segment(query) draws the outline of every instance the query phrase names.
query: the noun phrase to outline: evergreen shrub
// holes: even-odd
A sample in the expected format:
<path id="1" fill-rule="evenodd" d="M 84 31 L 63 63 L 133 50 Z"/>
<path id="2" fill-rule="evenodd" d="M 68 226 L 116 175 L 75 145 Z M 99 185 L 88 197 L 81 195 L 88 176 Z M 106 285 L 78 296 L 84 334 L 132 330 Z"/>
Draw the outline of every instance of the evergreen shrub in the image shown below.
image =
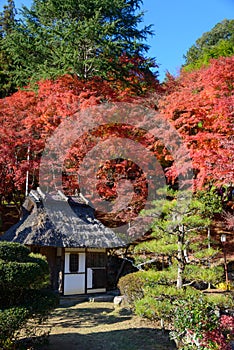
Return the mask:
<path id="1" fill-rule="evenodd" d="M 24 331 L 29 336 L 35 336 L 36 329 L 35 325 L 39 325 L 48 317 L 49 313 L 58 303 L 58 297 L 48 288 L 49 274 L 48 264 L 45 257 L 38 254 L 31 254 L 29 249 L 17 243 L 0 242 L 0 331 L 0 349 L 15 349 L 20 332 Z M 33 327 L 28 325 L 31 318 L 33 321 Z"/>

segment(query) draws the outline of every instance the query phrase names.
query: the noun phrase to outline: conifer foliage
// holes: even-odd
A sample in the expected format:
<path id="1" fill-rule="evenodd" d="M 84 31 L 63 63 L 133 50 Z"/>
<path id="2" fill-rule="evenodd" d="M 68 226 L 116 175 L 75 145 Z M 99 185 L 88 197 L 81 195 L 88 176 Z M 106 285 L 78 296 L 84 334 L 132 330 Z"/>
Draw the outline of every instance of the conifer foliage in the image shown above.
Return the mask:
<path id="1" fill-rule="evenodd" d="M 12 68 L 12 60 L 10 56 L 3 47 L 7 36 L 12 32 L 16 22 L 15 20 L 16 12 L 14 0 L 8 0 L 6 5 L 3 6 L 3 12 L 0 13 L 0 98 L 7 96 L 11 93 L 16 91 L 16 87 L 13 81 L 11 76 Z"/>
<path id="2" fill-rule="evenodd" d="M 44 0 L 35 0 L 30 8 L 23 7 L 20 13 L 20 20 L 15 21 L 13 30 L 9 33 L 3 26 L 4 35 L 3 46 L 5 54 L 12 59 L 12 78 L 17 86 L 22 86 L 33 80 L 37 81 L 44 78 L 54 78 L 68 73 L 83 79 L 88 79 L 96 76 L 111 80 L 121 76 L 122 80 L 129 78 L 129 73 L 137 62 L 137 67 L 141 74 L 152 75 L 149 68 L 155 65 L 154 60 L 144 58 L 148 48 L 145 42 L 148 36 L 152 34 L 151 26 L 144 26 L 139 30 L 139 26 L 143 18 L 143 13 L 140 9 L 142 0 L 74 0 L 70 1 Z M 122 56 L 127 57 L 127 65 L 122 63 Z"/>

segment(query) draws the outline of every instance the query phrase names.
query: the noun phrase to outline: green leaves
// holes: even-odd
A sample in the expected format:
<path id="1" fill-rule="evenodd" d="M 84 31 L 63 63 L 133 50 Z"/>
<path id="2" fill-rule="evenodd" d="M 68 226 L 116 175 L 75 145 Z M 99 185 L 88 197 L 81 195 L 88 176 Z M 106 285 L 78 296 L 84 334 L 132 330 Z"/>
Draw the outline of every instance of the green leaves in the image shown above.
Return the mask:
<path id="1" fill-rule="evenodd" d="M 161 213 L 160 217 L 155 219 L 153 227 L 153 232 L 152 234 L 155 238 L 162 239 L 162 238 L 170 244 L 171 236 L 177 236 L 181 233 L 188 237 L 194 234 L 209 224 L 209 218 L 202 217 L 201 213 L 203 213 L 205 204 L 200 200 L 194 197 L 189 201 L 184 200 L 182 195 L 180 198 L 177 192 L 171 193 L 170 191 L 170 199 L 160 200 L 153 202 L 154 207 L 148 211 L 146 211 L 147 214 L 151 214 L 158 213 L 161 209 Z"/>
<path id="2" fill-rule="evenodd" d="M 135 252 L 153 252 L 160 255 L 175 255 L 177 252 L 178 247 L 177 246 L 177 240 L 176 236 L 172 235 L 168 236 L 166 234 L 163 238 L 159 239 L 158 238 L 148 242 L 144 242 L 137 245 L 135 249 Z"/>
<path id="3" fill-rule="evenodd" d="M 29 254 L 29 249 L 17 243 L 0 242 L 0 282 L 1 290 L 4 291 L 10 290 L 11 291 L 18 291 L 19 295 L 23 291 L 29 289 L 39 289 L 43 287 L 47 284 L 48 286 L 48 279 L 47 277 L 49 274 L 48 264 L 45 258 L 38 254 Z"/>
<path id="4" fill-rule="evenodd" d="M 135 253 L 141 256 L 152 256 L 164 259 L 172 265 L 161 272 L 156 272 L 159 274 L 170 274 L 170 269 L 177 270 L 177 287 L 182 288 L 184 283 L 186 284 L 195 281 L 200 281 L 214 284 L 218 281 L 222 280 L 222 268 L 212 267 L 211 261 L 219 251 L 210 247 L 206 249 L 207 239 L 203 238 L 206 228 L 210 226 L 212 216 L 221 210 L 221 204 L 218 196 L 214 189 L 209 192 L 199 192 L 191 197 L 190 201 L 187 201 L 182 198 L 187 198 L 186 193 L 182 194 L 175 191 L 169 190 L 165 199 L 160 199 L 154 202 L 150 210 L 143 212 L 154 217 L 155 215 L 155 220 L 152 229 L 151 240 L 138 244 L 135 248 Z"/>
<path id="5" fill-rule="evenodd" d="M 222 212 L 222 199 L 220 195 L 219 196 L 216 187 L 212 187 L 209 189 L 202 190 L 197 192 L 196 197 L 202 204 L 201 210 L 204 217 L 212 218 L 214 215 Z"/>
<path id="6" fill-rule="evenodd" d="M 226 19 L 221 22 L 217 24 L 208 32 L 204 33 L 188 51 L 185 56 L 186 62 L 183 68 L 187 71 L 195 69 L 199 69 L 202 65 L 208 65 L 210 59 L 215 58 L 232 56 L 234 53 L 234 20 L 228 20 Z"/>
<path id="7" fill-rule="evenodd" d="M 214 266 L 210 267 L 204 266 L 200 265 L 187 265 L 185 269 L 184 275 L 185 279 L 189 280 L 193 280 L 197 282 L 202 282 L 214 284 L 222 280 L 223 276 L 223 268 L 220 266 Z"/>
<path id="8" fill-rule="evenodd" d="M 127 81 L 131 74 L 131 62 L 122 63 L 121 58 L 124 54 L 129 59 L 143 57 L 149 47 L 144 43 L 148 36 L 152 34 L 151 26 L 146 26 L 139 29 L 138 25 L 142 22 L 143 13 L 138 10 L 142 2 L 141 0 L 130 1 L 124 0 L 117 0 L 113 1 L 107 0 L 98 1 L 92 0 L 87 1 L 67 0 L 62 2 L 49 0 L 41 1 L 35 0 L 30 9 L 23 7 L 21 11 L 21 21 L 14 24 L 14 30 L 6 35 L 3 42 L 4 53 L 12 59 L 12 78 L 17 86 L 22 86 L 32 81 L 37 81 L 41 79 L 58 77 L 67 73 L 75 75 L 82 79 L 89 79 L 96 76 L 107 79 L 120 78 Z M 154 64 L 153 60 L 142 59 L 140 68 L 146 72 Z"/>
<path id="9" fill-rule="evenodd" d="M 198 259 L 203 259 L 203 260 L 207 259 L 207 260 L 216 256 L 219 252 L 219 250 L 211 248 L 206 248 L 208 249 L 203 249 L 198 251 L 193 254 L 194 257 Z M 197 249 L 199 249 L 199 245 L 198 244 Z"/>
<path id="10" fill-rule="evenodd" d="M 0 287 L 1 291 L 0 298 L 0 347 L 6 348 L 17 338 L 16 331 L 20 329 L 25 328 L 28 318 L 33 318 L 34 324 L 40 324 L 42 319 L 47 316 L 49 312 L 56 306 L 57 298 L 51 290 L 44 290 L 48 285 L 48 279 L 49 273 L 48 264 L 45 257 L 43 257 L 39 254 L 30 254 L 29 249 L 17 243 L 0 242 Z"/>
<path id="11" fill-rule="evenodd" d="M 10 340 L 13 336 L 16 331 L 21 328 L 26 323 L 29 316 L 29 313 L 27 309 L 23 307 L 14 307 L 4 310 L 0 310 L 0 344 L 4 349 L 8 349 L 8 346 L 12 345 L 11 341 Z"/>
<path id="12" fill-rule="evenodd" d="M 178 301 L 176 310 L 175 311 L 175 319 L 174 323 L 176 331 L 180 333 L 185 332 L 189 330 L 195 333 L 199 339 L 202 332 L 216 328 L 218 324 L 218 316 L 215 311 L 215 307 L 213 304 L 206 301 L 205 298 L 200 295 L 200 298 L 195 297 L 188 298 L 188 300 L 182 300 Z"/>
<path id="13" fill-rule="evenodd" d="M 152 320 L 158 320 L 162 319 L 165 320 L 169 320 L 171 316 L 170 316 L 173 311 L 173 307 L 170 302 L 167 301 L 169 300 L 158 300 L 152 297 L 148 296 L 147 296 L 140 300 L 135 302 L 136 311 L 137 315 L 142 316 L 140 317 L 145 317 Z"/>
<path id="14" fill-rule="evenodd" d="M 0 245 L 0 260 L 4 260 L 6 262 L 13 262 L 11 261 L 23 262 L 28 261 L 28 256 L 30 252 L 28 248 L 25 246 L 21 245 L 18 243 L 13 243 L 9 244 L 8 242 L 1 242 Z"/>

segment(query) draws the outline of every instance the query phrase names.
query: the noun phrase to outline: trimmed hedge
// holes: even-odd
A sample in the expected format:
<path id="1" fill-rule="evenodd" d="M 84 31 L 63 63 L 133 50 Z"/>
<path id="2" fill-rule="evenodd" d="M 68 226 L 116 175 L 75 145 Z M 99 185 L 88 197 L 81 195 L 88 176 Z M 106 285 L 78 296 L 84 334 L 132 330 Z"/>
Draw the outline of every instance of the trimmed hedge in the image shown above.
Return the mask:
<path id="1" fill-rule="evenodd" d="M 121 294 L 125 295 L 128 303 L 133 306 L 136 300 L 142 299 L 146 293 L 149 294 L 145 290 L 152 290 L 152 291 L 160 286 L 165 289 L 167 287 L 174 284 L 173 283 L 176 279 L 176 275 L 173 269 L 165 271 L 156 271 L 154 270 L 140 271 L 126 275 L 120 278 L 118 283 L 118 287 L 120 290 Z"/>
<path id="2" fill-rule="evenodd" d="M 32 318 L 35 325 L 39 325 L 48 315 L 50 311 L 58 305 L 58 297 L 51 290 L 45 289 L 49 281 L 49 268 L 45 257 L 38 254 L 30 254 L 29 249 L 17 243 L 0 242 L 0 329 L 0 349 L 9 349 L 14 348 L 14 343 L 17 339 L 17 331 L 22 329 L 27 330 L 28 335 L 36 330 L 29 329 L 27 325 L 28 320 Z"/>
<path id="3" fill-rule="evenodd" d="M 6 242 L 2 241 L 4 242 L 0 242 L 0 260 L 4 260 L 6 262 L 12 261 L 16 262 L 16 261 L 20 262 L 24 262 L 28 261 L 30 250 L 25 246 L 18 243 L 11 242 L 13 243 Z"/>
<path id="4" fill-rule="evenodd" d="M 0 346 L 4 347 L 2 349 L 7 348 L 9 347 L 11 343 L 12 337 L 18 329 L 19 330 L 26 323 L 29 316 L 29 311 L 24 307 L 13 307 L 8 309 L 2 310 L 0 310 Z"/>
<path id="5" fill-rule="evenodd" d="M 199 299 L 201 292 L 190 285 L 185 288 L 177 289 L 176 284 L 169 284 L 172 279 L 171 276 L 168 281 L 165 277 L 167 271 L 140 271 L 125 276 L 120 279 L 118 284 L 121 294 L 125 295 L 127 301 L 131 307 L 135 309 L 136 313 L 141 316 L 156 320 L 172 320 L 173 310 L 176 308 L 175 303 L 179 300 L 187 300 L 191 298 Z M 221 309 L 233 306 L 232 298 L 229 296 L 221 295 L 215 296 L 207 294 L 205 298 L 211 301 Z"/>
<path id="6" fill-rule="evenodd" d="M 128 303 L 132 306 L 133 306 L 135 301 L 140 299 L 143 298 L 144 294 L 143 288 L 144 286 L 144 272 L 140 271 L 138 272 L 132 273 L 121 277 L 118 283 L 118 287 L 120 290 L 121 294 L 126 296 L 126 299 Z"/>

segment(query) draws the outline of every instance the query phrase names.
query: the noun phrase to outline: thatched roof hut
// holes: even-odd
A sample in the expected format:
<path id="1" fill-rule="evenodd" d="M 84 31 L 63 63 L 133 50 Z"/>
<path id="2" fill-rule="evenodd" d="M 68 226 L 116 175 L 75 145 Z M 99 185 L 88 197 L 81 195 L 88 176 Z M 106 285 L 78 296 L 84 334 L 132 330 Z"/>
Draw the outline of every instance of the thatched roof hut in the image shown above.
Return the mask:
<path id="1" fill-rule="evenodd" d="M 124 246 L 125 242 L 112 230 L 104 226 L 100 221 L 95 218 L 95 213 L 93 208 L 89 206 L 86 200 L 80 196 L 76 197 L 65 197 L 61 192 L 54 195 L 44 195 L 39 189 L 36 191 L 31 191 L 23 206 L 23 216 L 21 220 L 7 231 L 1 238 L 6 241 L 17 242 L 27 245 L 32 245 L 58 247 L 81 248 L 87 247 L 94 248 L 111 248 Z"/>
<path id="2" fill-rule="evenodd" d="M 15 225 L 8 230 L 0 239 L 5 241 L 16 242 L 29 246 L 32 252 L 36 252 L 46 255 L 49 264 L 51 276 L 51 287 L 66 295 L 75 294 L 83 294 L 97 292 L 105 292 L 107 285 L 107 249 L 121 247 L 127 244 L 123 239 L 112 230 L 101 223 L 95 216 L 95 211 L 81 195 L 76 197 L 67 197 L 61 192 L 52 195 L 44 194 L 38 187 L 37 191 L 33 190 L 26 199 L 23 205 L 23 212 L 22 219 Z"/>

